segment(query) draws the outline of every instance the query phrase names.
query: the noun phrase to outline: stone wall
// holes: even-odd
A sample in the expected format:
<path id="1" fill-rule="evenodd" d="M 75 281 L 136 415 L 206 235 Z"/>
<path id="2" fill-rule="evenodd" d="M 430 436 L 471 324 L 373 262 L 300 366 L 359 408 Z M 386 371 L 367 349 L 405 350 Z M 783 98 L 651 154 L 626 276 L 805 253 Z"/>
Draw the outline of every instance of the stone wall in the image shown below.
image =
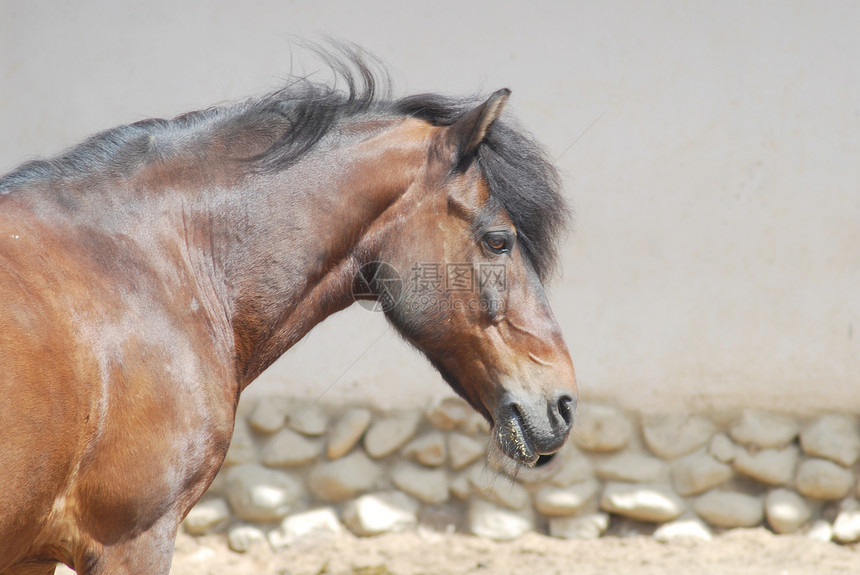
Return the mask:
<path id="1" fill-rule="evenodd" d="M 709 415 L 640 416 L 603 404 L 581 404 L 568 448 L 547 464 L 538 468 L 496 469 L 486 461 L 488 429 L 484 421 L 458 398 L 447 398 L 422 411 L 382 412 L 363 407 L 339 408 L 302 404 L 281 397 L 242 403 L 233 440 L 224 466 L 204 499 L 191 512 L 182 526 L 191 535 L 225 531 L 232 549 L 242 552 L 260 542 L 279 548 L 308 535 L 348 530 L 363 536 L 419 527 L 463 531 L 498 540 L 511 539 L 533 529 L 559 538 L 595 538 L 603 534 L 652 533 L 656 539 L 691 538 L 709 539 L 716 530 L 765 525 L 777 533 L 804 532 L 813 538 L 849 542 L 860 540 L 860 488 L 857 483 L 860 454 L 860 429 L 853 415 L 829 413 L 802 419 L 783 414 L 754 410 Z"/>

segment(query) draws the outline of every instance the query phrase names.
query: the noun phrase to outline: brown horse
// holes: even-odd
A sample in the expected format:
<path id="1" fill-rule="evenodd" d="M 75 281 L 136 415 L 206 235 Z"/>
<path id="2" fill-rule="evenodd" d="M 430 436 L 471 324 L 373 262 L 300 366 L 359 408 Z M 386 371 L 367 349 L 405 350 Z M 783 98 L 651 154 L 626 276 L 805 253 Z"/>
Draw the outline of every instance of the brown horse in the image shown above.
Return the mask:
<path id="1" fill-rule="evenodd" d="M 510 92 L 501 89 L 482 103 L 425 95 L 394 100 L 374 94 L 381 84 L 361 59 L 351 54 L 334 63 L 349 85 L 346 91 L 306 81 L 244 104 L 190 113 L 171 120 L 149 120 L 100 133 L 55 159 L 31 162 L 0 179 L 0 529 L 0 574 L 49 574 L 60 561 L 83 573 L 168 573 L 177 526 L 211 483 L 228 449 L 240 392 L 325 317 L 352 304 L 355 291 L 384 300 L 387 317 L 405 338 L 424 353 L 452 387 L 491 422 L 495 448 L 525 466 L 561 448 L 571 427 L 576 394 L 573 366 L 541 284 L 553 267 L 556 239 L 567 217 L 556 173 L 534 142 L 499 116 Z"/>

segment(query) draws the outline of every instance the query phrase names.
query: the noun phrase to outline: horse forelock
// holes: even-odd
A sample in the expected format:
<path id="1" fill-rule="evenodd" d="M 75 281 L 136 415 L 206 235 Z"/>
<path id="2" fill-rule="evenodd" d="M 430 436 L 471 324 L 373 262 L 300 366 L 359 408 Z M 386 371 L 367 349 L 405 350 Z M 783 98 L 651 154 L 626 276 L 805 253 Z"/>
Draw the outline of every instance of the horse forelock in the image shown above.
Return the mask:
<path id="1" fill-rule="evenodd" d="M 542 280 L 547 279 L 556 268 L 558 246 L 571 219 L 571 211 L 563 194 L 560 176 L 540 146 L 529 136 L 504 121 L 497 121 L 492 126 L 485 141 L 478 149 L 477 162 L 488 184 L 491 197 L 496 200 L 510 217 L 517 231 L 518 243 Z"/>

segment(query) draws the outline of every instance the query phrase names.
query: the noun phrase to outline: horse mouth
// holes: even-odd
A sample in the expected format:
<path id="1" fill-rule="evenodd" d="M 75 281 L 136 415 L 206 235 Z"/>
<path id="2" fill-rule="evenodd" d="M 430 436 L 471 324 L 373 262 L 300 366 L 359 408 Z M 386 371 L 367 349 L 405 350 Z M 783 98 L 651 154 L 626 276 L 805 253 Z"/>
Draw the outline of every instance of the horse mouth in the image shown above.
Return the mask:
<path id="1" fill-rule="evenodd" d="M 514 461 L 529 467 L 538 467 L 549 463 L 555 454 L 561 447 L 563 441 L 556 447 L 549 449 L 541 449 L 537 442 L 532 438 L 536 435 L 519 409 L 515 404 L 505 410 L 504 416 L 498 419 L 494 431 L 495 440 L 502 453 Z"/>

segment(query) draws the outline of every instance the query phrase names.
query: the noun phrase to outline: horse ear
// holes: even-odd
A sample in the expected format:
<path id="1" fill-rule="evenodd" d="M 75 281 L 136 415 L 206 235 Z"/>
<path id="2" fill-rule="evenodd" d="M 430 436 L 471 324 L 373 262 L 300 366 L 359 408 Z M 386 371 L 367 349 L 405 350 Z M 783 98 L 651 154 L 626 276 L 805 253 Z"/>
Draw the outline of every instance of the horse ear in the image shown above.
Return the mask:
<path id="1" fill-rule="evenodd" d="M 456 157 L 460 160 L 473 155 L 480 143 L 484 140 L 491 125 L 500 115 L 512 91 L 506 88 L 495 92 L 483 103 L 467 113 L 454 124 L 446 129 L 446 140 L 456 152 Z"/>

